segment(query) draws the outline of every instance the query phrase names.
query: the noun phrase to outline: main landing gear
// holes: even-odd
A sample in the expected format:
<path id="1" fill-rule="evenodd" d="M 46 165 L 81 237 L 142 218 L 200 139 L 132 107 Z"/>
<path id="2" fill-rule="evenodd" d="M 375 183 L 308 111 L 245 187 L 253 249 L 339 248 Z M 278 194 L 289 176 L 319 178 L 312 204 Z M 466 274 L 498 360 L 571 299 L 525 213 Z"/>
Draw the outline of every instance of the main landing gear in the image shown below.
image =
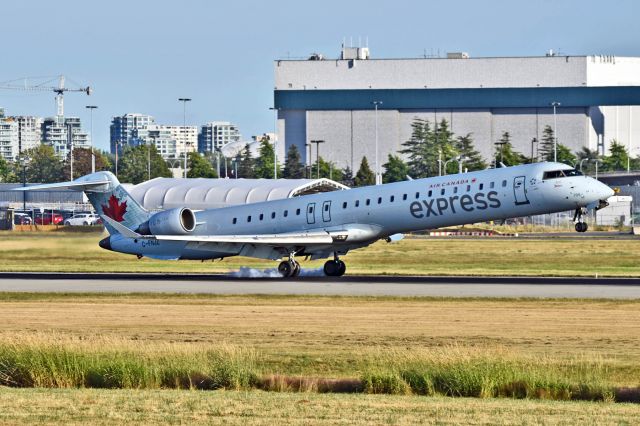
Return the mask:
<path id="1" fill-rule="evenodd" d="M 294 258 L 295 253 L 290 253 L 288 260 L 284 261 L 279 264 L 278 269 L 279 273 L 284 277 L 297 277 L 300 273 L 301 269 L 300 265 Z"/>
<path id="2" fill-rule="evenodd" d="M 338 258 L 337 254 L 334 254 L 334 259 L 327 261 L 324 265 L 324 271 L 325 275 L 330 276 L 334 276 L 336 277 L 344 275 L 346 271 L 346 267 L 345 263 Z"/>
<path id="3" fill-rule="evenodd" d="M 586 213 L 586 209 L 582 207 L 578 207 L 575 212 L 574 217 L 575 226 L 575 230 L 582 233 L 587 231 L 588 227 L 587 223 L 585 222 L 583 217 Z"/>

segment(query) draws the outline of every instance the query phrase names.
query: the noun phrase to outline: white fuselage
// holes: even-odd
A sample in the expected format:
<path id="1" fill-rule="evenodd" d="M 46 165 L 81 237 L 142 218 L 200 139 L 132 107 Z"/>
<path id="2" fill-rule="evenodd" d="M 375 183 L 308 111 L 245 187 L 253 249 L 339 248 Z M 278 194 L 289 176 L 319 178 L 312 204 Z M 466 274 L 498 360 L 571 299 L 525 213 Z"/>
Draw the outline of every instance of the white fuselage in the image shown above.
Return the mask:
<path id="1" fill-rule="evenodd" d="M 591 178 L 580 175 L 547 178 L 551 170 L 573 170 L 567 165 L 556 163 L 535 163 L 533 164 L 437 177 L 304 196 L 292 198 L 197 212 L 196 216 L 198 224 L 192 235 L 245 235 L 278 234 L 294 232 L 319 231 L 342 235 L 331 244 L 311 248 L 302 246 L 300 253 L 319 258 L 361 247 L 393 234 L 486 221 L 565 211 L 588 206 L 612 195 L 613 191 L 605 185 Z M 152 243 L 112 237 L 112 249 L 123 252 L 169 258 L 202 259 L 225 257 L 238 254 L 266 258 L 276 258 L 279 254 L 270 249 L 218 250 L 214 247 L 182 242 L 165 241 Z"/>

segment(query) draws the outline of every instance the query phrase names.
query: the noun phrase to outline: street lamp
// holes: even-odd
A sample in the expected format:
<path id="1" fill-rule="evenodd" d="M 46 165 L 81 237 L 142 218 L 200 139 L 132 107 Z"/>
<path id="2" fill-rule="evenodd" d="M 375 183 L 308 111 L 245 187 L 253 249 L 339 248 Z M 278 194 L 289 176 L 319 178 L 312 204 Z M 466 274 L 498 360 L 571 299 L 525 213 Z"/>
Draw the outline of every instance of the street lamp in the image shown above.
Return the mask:
<path id="1" fill-rule="evenodd" d="M 536 145 L 536 149 L 537 148 L 538 139 L 534 137 L 531 141 L 531 159 L 530 163 L 538 162 L 537 161 L 537 149 L 536 150 L 535 162 L 534 159 L 534 144 Z"/>
<path id="2" fill-rule="evenodd" d="M 186 103 L 191 101 L 193 99 L 189 98 L 179 98 L 178 101 L 183 102 L 183 126 L 182 131 L 184 132 L 185 131 L 186 123 Z M 185 137 L 184 144 L 184 152 L 185 156 L 184 161 L 184 178 L 188 177 L 187 176 L 187 146 L 188 144 Z"/>
<path id="3" fill-rule="evenodd" d="M 495 142 L 494 145 L 498 145 L 500 148 L 500 160 L 501 166 L 502 168 L 503 160 L 503 147 L 508 143 L 506 142 Z M 497 164 L 496 167 L 497 169 Z"/>
<path id="4" fill-rule="evenodd" d="M 462 174 L 462 168 L 463 162 L 467 159 L 466 156 L 462 155 L 459 155 L 456 159 L 458 163 L 459 174 Z"/>
<path id="5" fill-rule="evenodd" d="M 582 174 L 582 172 L 583 162 L 585 161 L 589 161 L 592 159 L 586 158 L 579 160 L 579 169 Z"/>
<path id="6" fill-rule="evenodd" d="M 311 179 L 312 161 L 312 145 L 313 144 L 309 143 L 304 144 L 309 148 L 308 152 L 307 163 L 308 164 L 307 169 L 307 176 L 310 180 Z"/>
<path id="7" fill-rule="evenodd" d="M 26 187 L 26 165 L 29 160 L 30 160 L 29 157 L 21 153 L 18 157 L 22 166 L 22 179 L 23 187 Z M 26 211 L 26 195 L 27 191 L 22 191 L 23 193 L 23 211 L 27 212 Z"/>
<path id="8" fill-rule="evenodd" d="M 147 142 L 148 166 L 148 180 L 151 180 L 151 160 L 150 151 L 151 151 L 149 142 Z M 156 140 L 155 136 L 150 136 L 150 139 L 154 139 L 153 140 L 154 147 L 156 144 Z"/>
<path id="9" fill-rule="evenodd" d="M 317 166 L 317 176 L 318 180 L 320 178 L 319 159 L 319 146 L 321 143 L 325 143 L 325 141 L 323 140 L 311 140 L 310 143 L 312 144 L 316 144 L 316 154 L 317 160 L 316 158 Z"/>
<path id="10" fill-rule="evenodd" d="M 379 170 L 379 163 L 378 140 L 378 107 L 384 103 L 381 101 L 373 101 L 372 104 L 374 105 L 375 113 L 375 181 L 376 185 L 381 185 L 381 178 Z"/>
<path id="11" fill-rule="evenodd" d="M 275 107 L 270 107 L 269 110 L 273 110 L 274 112 L 274 139 L 273 143 L 274 155 L 274 179 L 277 179 L 277 120 L 279 108 Z"/>
<path id="12" fill-rule="evenodd" d="M 93 149 L 93 120 L 92 118 L 93 114 L 93 110 L 98 108 L 97 106 L 93 105 L 88 105 L 84 108 L 86 108 L 90 110 L 90 138 L 91 144 L 90 142 L 91 158 L 91 172 L 95 174 L 95 157 Z"/>
<path id="13" fill-rule="evenodd" d="M 602 163 L 602 161 L 598 159 L 592 159 L 591 162 L 592 160 L 595 164 L 595 178 L 597 181 L 598 177 L 598 163 Z"/>
<path id="14" fill-rule="evenodd" d="M 447 166 L 449 162 L 454 161 L 456 161 L 456 159 L 455 157 L 445 161 L 444 164 L 444 175 L 446 175 L 448 174 L 447 170 Z"/>
<path id="15" fill-rule="evenodd" d="M 554 126 L 554 162 L 557 162 L 557 127 L 556 108 L 562 105 L 561 104 L 560 102 L 555 101 L 551 103 L 552 108 L 553 106 Z"/>

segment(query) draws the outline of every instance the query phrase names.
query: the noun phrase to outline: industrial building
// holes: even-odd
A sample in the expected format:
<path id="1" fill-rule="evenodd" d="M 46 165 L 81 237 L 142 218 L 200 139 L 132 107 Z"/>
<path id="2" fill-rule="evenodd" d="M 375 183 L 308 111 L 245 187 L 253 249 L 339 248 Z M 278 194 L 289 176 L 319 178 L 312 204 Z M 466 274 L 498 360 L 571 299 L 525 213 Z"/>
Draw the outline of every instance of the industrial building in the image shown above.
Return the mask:
<path id="1" fill-rule="evenodd" d="M 328 59 L 316 53 L 307 60 L 275 60 L 274 65 L 275 77 L 274 106 L 278 112 L 278 135 L 287 147 L 295 144 L 309 163 L 308 143 L 321 139 L 320 156 L 341 166 L 357 169 L 363 155 L 375 166 L 375 141 L 378 134 L 380 165 L 386 161 L 387 153 L 396 153 L 411 136 L 411 123 L 417 118 L 439 122 L 446 118 L 456 136 L 471 134 L 477 148 L 488 161 L 494 157 L 494 145 L 504 132 L 509 132 L 515 149 L 528 156 L 537 149 L 534 139 L 540 141 L 544 126 L 556 127 L 557 141 L 575 151 L 585 147 L 606 153 L 613 138 L 629 147 L 632 157 L 640 153 L 640 58 L 605 56 L 560 56 L 553 53 L 538 57 L 496 57 L 474 58 L 465 53 L 450 54 L 445 58 L 371 59 L 368 48 L 343 48 L 340 59 Z M 554 102 L 556 110 L 554 125 Z"/>

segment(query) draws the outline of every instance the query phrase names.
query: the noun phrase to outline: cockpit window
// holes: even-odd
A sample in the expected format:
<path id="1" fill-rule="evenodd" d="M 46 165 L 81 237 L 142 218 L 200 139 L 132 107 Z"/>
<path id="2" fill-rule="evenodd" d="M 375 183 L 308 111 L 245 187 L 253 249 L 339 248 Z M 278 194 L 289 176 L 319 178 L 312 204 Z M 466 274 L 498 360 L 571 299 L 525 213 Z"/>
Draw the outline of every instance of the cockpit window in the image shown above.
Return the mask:
<path id="1" fill-rule="evenodd" d="M 567 177 L 577 176 L 581 176 L 582 174 L 581 172 L 575 169 L 566 169 L 564 170 L 560 170 L 550 171 L 544 172 L 543 176 L 543 180 L 553 179 Z"/>

